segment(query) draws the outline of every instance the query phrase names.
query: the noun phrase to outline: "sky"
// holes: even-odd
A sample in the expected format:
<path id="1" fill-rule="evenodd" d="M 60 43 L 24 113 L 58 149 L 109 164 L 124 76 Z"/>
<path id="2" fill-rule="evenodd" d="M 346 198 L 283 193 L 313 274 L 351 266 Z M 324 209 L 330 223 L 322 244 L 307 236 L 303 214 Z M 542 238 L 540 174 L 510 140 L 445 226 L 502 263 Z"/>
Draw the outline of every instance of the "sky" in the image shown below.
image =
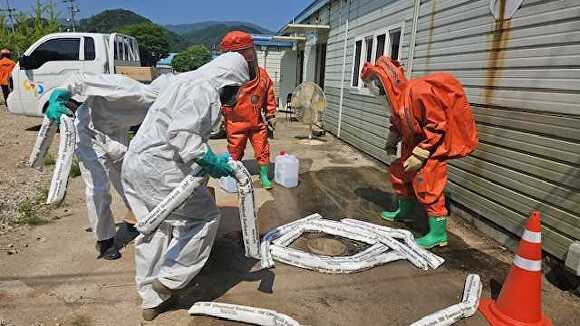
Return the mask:
<path id="1" fill-rule="evenodd" d="M 150 19 L 154 22 L 161 25 L 172 24 L 184 24 L 209 20 L 226 21 L 245 21 L 254 23 L 273 31 L 277 31 L 294 17 L 314 0 L 211 0 L 207 1 L 201 0 L 87 0 L 76 0 L 80 11 L 79 15 L 83 18 L 100 12 L 106 9 L 114 9 L 121 8 L 133 11 Z M 34 0 L 9 0 L 10 6 L 19 10 L 29 13 Z M 52 0 L 61 12 L 60 18 L 67 18 L 68 14 L 61 0 Z M 5 8 L 7 0 L 0 0 L 0 7 Z M 45 4 L 50 0 L 40 0 Z"/>

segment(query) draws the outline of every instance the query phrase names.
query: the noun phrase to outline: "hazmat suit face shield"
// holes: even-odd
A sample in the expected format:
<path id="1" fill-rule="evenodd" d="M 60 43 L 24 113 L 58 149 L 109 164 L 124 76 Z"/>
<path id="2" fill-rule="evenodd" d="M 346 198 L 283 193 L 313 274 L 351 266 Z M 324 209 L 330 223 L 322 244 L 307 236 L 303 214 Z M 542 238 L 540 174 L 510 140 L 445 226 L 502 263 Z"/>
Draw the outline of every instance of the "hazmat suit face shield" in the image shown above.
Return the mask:
<path id="1" fill-rule="evenodd" d="M 222 106 L 229 107 L 235 107 L 238 101 L 239 93 L 240 86 L 234 85 L 230 85 L 224 87 L 220 89 L 219 93 Z"/>
<path id="2" fill-rule="evenodd" d="M 237 51 L 246 59 L 246 61 L 248 64 L 248 68 L 251 81 L 255 80 L 258 76 L 258 64 L 257 53 L 255 47 L 250 47 L 252 48 L 248 48 Z"/>
<path id="3" fill-rule="evenodd" d="M 361 73 L 361 77 L 371 92 L 380 94 L 379 96 L 383 95 L 392 111 L 400 111 L 403 109 L 402 100 L 402 96 L 403 90 L 406 86 L 407 80 L 404 74 L 404 69 L 398 61 L 386 56 L 382 56 L 377 60 L 375 64 L 367 63 L 364 65 Z"/>
<path id="4" fill-rule="evenodd" d="M 365 80 L 365 85 L 369 90 L 375 97 L 382 97 L 386 96 L 386 94 L 383 86 L 379 79 L 375 76 L 373 76 L 366 81 Z"/>
<path id="5" fill-rule="evenodd" d="M 207 79 L 214 87 L 213 91 L 206 95 L 213 98 L 211 110 L 212 126 L 219 121 L 222 106 L 227 106 L 236 104 L 240 87 L 250 81 L 248 65 L 244 57 L 238 52 L 233 51 L 221 55 L 209 63 L 190 73 L 185 73 L 183 77 L 177 76 L 180 80 L 184 78 L 198 82 L 203 79 Z"/>
<path id="6" fill-rule="evenodd" d="M 378 98 L 382 98 L 385 99 L 388 104 L 392 107 L 392 104 L 385 90 L 385 88 L 381 80 L 375 75 L 373 74 L 363 80 L 366 88 L 369 90 L 372 95 Z"/>
<path id="7" fill-rule="evenodd" d="M 6 58 L 10 59 L 12 58 L 12 54 L 10 50 L 6 49 L 2 49 L 0 52 L 0 59 L 2 58 Z"/>

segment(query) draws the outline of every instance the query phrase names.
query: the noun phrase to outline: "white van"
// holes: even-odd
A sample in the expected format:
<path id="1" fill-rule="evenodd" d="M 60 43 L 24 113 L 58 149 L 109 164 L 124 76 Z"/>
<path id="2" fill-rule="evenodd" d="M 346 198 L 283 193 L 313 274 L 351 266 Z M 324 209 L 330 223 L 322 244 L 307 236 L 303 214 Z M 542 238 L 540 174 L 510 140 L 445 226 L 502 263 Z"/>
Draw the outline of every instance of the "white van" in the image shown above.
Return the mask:
<path id="1" fill-rule="evenodd" d="M 14 88 L 7 101 L 9 111 L 15 114 L 31 116 L 42 116 L 46 108 L 48 100 L 54 88 L 59 86 L 67 80 L 71 74 L 78 72 L 93 74 L 114 74 L 116 66 L 140 66 L 140 55 L 137 41 L 132 37 L 120 34 L 74 33 L 56 33 L 44 36 L 27 49 L 12 72 Z"/>

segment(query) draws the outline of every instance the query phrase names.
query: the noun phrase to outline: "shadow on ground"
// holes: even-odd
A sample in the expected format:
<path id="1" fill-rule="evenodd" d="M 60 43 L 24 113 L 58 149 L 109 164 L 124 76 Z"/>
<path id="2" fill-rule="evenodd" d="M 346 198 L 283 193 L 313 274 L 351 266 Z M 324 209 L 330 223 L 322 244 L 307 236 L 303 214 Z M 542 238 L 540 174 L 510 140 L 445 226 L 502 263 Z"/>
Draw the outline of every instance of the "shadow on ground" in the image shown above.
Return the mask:
<path id="1" fill-rule="evenodd" d="M 39 124 L 40 125 L 35 125 L 31 127 L 24 129 L 27 131 L 32 131 L 37 132 L 41 129 L 41 125 Z"/>
<path id="2" fill-rule="evenodd" d="M 256 282 L 258 290 L 264 293 L 273 293 L 274 273 L 267 270 L 253 272 L 252 269 L 259 261 L 244 257 L 244 247 L 239 225 L 239 211 L 237 207 L 221 207 L 222 218 L 220 227 L 210 258 L 200 273 L 191 281 L 189 285 L 178 293 L 178 302 L 175 309 L 188 309 L 197 301 L 213 301 L 221 297 L 231 289 L 241 282 Z"/>

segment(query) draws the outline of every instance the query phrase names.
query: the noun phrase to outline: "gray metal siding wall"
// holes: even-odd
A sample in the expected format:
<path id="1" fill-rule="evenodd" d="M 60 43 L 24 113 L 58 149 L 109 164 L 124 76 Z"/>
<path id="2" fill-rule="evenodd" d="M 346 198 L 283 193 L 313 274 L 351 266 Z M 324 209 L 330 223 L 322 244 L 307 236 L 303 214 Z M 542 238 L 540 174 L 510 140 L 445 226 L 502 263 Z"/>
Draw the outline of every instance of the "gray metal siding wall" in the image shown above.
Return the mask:
<path id="1" fill-rule="evenodd" d="M 349 27 L 346 51 L 346 60 L 342 114 L 341 119 L 340 138 L 383 162 L 390 163 L 394 157 L 387 156 L 384 150 L 385 139 L 389 122 L 389 111 L 386 107 L 384 102 L 351 87 L 354 44 L 357 37 L 376 30 L 387 27 L 404 22 L 403 44 L 400 56 L 402 63 L 406 61 L 412 23 L 413 7 L 413 1 L 380 0 L 360 1 L 352 0 L 349 8 L 345 2 L 341 11 L 340 1 L 331 2 L 330 19 L 330 31 L 327 52 L 325 88 L 329 107 L 325 113 L 324 125 L 327 130 L 334 134 L 338 134 L 338 123 L 343 66 L 345 22 L 348 15 Z"/>
<path id="2" fill-rule="evenodd" d="M 451 72 L 463 82 L 478 124 L 481 146 L 470 158 L 452 161 L 449 173 L 450 181 L 448 189 L 453 200 L 515 234 L 521 234 L 523 224 L 531 210 L 542 211 L 544 227 L 544 249 L 560 258 L 564 257 L 571 241 L 580 239 L 580 10 L 580 1 L 544 0 L 526 0 L 510 22 L 496 23 L 489 9 L 489 0 L 422 0 L 419 22 L 414 63 L 414 77 L 441 70 Z"/>

